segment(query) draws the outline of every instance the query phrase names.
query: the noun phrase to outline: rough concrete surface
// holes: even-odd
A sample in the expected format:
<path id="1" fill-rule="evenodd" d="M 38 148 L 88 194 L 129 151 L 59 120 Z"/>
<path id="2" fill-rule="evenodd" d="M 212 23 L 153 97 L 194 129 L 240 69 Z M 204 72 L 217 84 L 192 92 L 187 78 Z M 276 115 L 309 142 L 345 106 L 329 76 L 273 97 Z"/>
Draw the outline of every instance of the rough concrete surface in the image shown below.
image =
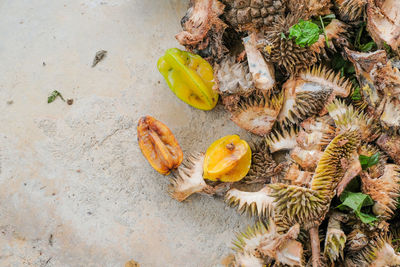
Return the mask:
<path id="1" fill-rule="evenodd" d="M 222 258 L 227 255 L 235 232 L 244 229 L 251 220 L 238 214 L 219 199 L 196 195 L 184 203 L 178 203 L 167 195 L 168 178 L 160 175 L 150 167 L 140 152 L 136 139 L 136 124 L 140 116 L 150 114 L 168 125 L 179 141 L 185 153 L 192 151 L 204 151 L 211 142 L 224 135 L 236 133 L 247 139 L 251 138 L 233 124 L 220 106 L 209 113 L 193 109 L 174 96 L 156 69 L 156 61 L 165 49 L 178 46 L 174 36 L 180 29 L 179 21 L 187 6 L 187 0 L 0 0 L 0 254 L 0 266 L 123 266 L 126 261 L 134 259 L 144 266 L 218 266 Z M 74 105 L 68 105 L 59 99 L 49 105 L 46 98 L 54 90 L 60 91 L 66 99 L 74 98 Z M 108 51 L 106 58 L 95 67 L 90 68 L 95 52 L 103 49 Z"/>

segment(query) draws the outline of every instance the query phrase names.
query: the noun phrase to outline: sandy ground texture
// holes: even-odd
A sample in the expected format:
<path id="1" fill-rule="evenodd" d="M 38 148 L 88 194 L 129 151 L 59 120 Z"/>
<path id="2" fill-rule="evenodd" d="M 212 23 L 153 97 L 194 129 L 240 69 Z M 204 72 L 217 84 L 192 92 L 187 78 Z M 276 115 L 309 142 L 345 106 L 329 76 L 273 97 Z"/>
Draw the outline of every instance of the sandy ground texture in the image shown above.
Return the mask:
<path id="1" fill-rule="evenodd" d="M 152 169 L 142 155 L 137 144 L 136 126 L 139 116 L 150 114 L 168 125 L 179 141 L 185 153 L 192 151 L 204 151 L 212 141 L 224 135 L 237 133 L 249 141 L 249 136 L 234 125 L 220 106 L 211 112 L 196 110 L 183 103 L 172 94 L 156 68 L 156 61 L 165 49 L 177 46 L 174 36 L 180 29 L 179 21 L 187 6 L 186 0 L 0 0 L 0 238 L 0 266 L 123 266 L 126 261 L 134 259 L 144 266 L 217 266 L 229 251 L 234 233 L 245 228 L 250 221 L 246 216 L 240 216 L 220 199 L 215 199 L 205 196 L 194 196 L 184 203 L 178 203 L 166 193 L 168 179 Z M 48 105 L 47 98 L 54 89 L 60 91 L 65 98 L 75 100 L 72 106 L 59 99 Z M 108 50 L 108 55 L 95 68 L 91 68 L 93 57 L 98 50 Z"/>

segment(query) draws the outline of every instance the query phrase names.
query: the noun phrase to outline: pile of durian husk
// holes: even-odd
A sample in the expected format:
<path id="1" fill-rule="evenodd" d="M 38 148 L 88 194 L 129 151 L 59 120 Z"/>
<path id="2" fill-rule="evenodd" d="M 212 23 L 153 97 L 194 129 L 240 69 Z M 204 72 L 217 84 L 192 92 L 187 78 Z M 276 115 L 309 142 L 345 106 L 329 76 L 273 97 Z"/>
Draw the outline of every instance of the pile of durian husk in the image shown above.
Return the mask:
<path id="1" fill-rule="evenodd" d="M 399 242 L 400 234 L 400 213 L 397 209 L 400 192 L 400 67 L 399 53 L 400 39 L 400 0 L 192 0 L 186 14 L 181 21 L 183 31 L 176 35 L 177 40 L 188 50 L 205 58 L 214 67 L 214 86 L 233 122 L 260 138 L 252 146 L 252 164 L 249 172 L 243 180 L 233 183 L 206 182 L 202 176 L 204 153 L 193 154 L 176 172 L 170 187 L 171 196 L 180 201 L 195 193 L 224 196 L 228 204 L 254 217 L 255 224 L 236 236 L 235 252 L 224 260 L 226 266 L 376 266 L 400 266 Z M 351 211 L 343 211 L 336 208 L 340 204 L 339 197 L 354 180 L 358 183 L 360 192 L 369 195 L 374 202 L 371 211 L 378 219 L 372 223 L 364 223 Z M 287 38 L 290 27 L 302 20 L 320 20 L 325 29 L 313 45 L 301 47 L 294 40 Z M 370 156 L 380 152 L 378 164 L 366 169 L 361 168 L 359 155 Z M 371 49 L 360 49 L 360 41 L 375 43 Z M 341 69 L 337 68 L 337 58 L 341 58 L 345 64 Z"/>

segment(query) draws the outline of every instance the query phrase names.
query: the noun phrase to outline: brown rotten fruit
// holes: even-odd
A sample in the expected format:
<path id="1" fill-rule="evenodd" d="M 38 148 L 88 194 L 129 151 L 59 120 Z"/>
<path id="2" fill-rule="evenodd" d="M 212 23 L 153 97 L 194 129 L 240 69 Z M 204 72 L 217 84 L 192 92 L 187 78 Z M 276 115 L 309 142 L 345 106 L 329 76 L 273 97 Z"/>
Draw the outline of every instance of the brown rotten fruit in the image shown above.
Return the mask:
<path id="1" fill-rule="evenodd" d="M 172 169 L 177 168 L 181 163 L 183 159 L 183 153 L 176 139 L 169 128 L 161 122 L 150 116 L 145 116 L 139 119 L 137 130 L 137 136 L 140 148 L 144 156 L 155 170 L 164 175 L 168 175 Z"/>

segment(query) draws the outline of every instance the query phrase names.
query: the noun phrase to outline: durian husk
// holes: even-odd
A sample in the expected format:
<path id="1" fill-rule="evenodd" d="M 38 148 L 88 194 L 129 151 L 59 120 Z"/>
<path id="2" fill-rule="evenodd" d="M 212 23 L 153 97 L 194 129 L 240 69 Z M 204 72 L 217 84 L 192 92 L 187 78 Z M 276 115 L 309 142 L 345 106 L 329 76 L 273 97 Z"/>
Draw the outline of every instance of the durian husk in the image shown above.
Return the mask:
<path id="1" fill-rule="evenodd" d="M 372 210 L 375 214 L 379 216 L 387 219 L 393 216 L 395 210 L 397 209 L 398 199 L 400 196 L 400 166 L 393 164 L 386 164 L 383 175 L 381 177 L 372 179 L 368 173 L 364 172 L 361 174 L 362 188 L 362 192 L 369 195 L 375 202 Z"/>
<path id="2" fill-rule="evenodd" d="M 327 110 L 329 111 L 329 115 L 334 119 L 338 132 L 345 132 L 351 130 L 356 130 L 360 133 L 362 140 L 367 142 L 371 142 L 378 138 L 381 132 L 381 128 L 375 118 L 367 114 L 360 110 L 355 109 L 351 104 L 349 105 L 345 104 L 344 101 L 337 99 L 327 106 Z"/>
<path id="3" fill-rule="evenodd" d="M 215 190 L 210 186 L 206 184 L 203 178 L 203 171 L 204 153 L 196 153 L 189 156 L 185 162 L 179 166 L 179 167 L 174 173 L 174 177 L 170 179 L 170 184 L 168 190 L 172 198 L 173 198 L 179 201 L 183 201 L 191 195 L 195 193 L 203 192 L 210 194 L 214 193 Z"/>
<path id="4" fill-rule="evenodd" d="M 370 177 L 370 178 L 375 179 L 380 177 L 384 174 L 385 170 L 385 167 L 387 163 L 387 158 L 386 154 L 381 151 L 376 145 L 372 144 L 362 144 L 359 148 L 358 153 L 359 155 L 363 155 L 369 157 L 373 156 L 374 154 L 379 153 L 379 158 L 378 163 L 374 165 L 369 167 L 366 171 Z"/>
<path id="5" fill-rule="evenodd" d="M 252 154 L 251 166 L 249 171 L 244 180 L 245 182 L 250 184 L 255 183 L 261 183 L 266 184 L 270 182 L 272 177 L 278 175 L 280 171 L 278 165 L 272 157 L 269 151 L 268 146 L 265 141 L 254 144 L 251 146 Z"/>
<path id="6" fill-rule="evenodd" d="M 276 23 L 270 27 L 266 28 L 263 33 L 264 35 L 264 39 L 258 39 L 258 47 L 268 61 L 273 63 L 282 70 L 290 74 L 296 73 L 301 70 L 313 65 L 319 60 L 319 55 L 314 51 L 308 47 L 301 47 L 295 43 L 294 39 L 288 38 L 282 38 L 282 34 L 289 37 L 289 31 L 290 27 L 299 22 L 302 17 L 301 11 L 294 13 L 290 13 L 285 16 L 281 16 L 276 19 Z"/>
<path id="7" fill-rule="evenodd" d="M 237 206 L 238 211 L 241 213 L 248 213 L 253 216 L 266 217 L 270 216 L 273 209 L 274 202 L 273 198 L 269 196 L 270 191 L 271 191 L 269 187 L 263 187 L 260 191 L 254 192 L 247 192 L 239 190 L 235 188 L 231 189 L 226 193 L 225 197 L 225 201 L 230 205 L 234 207 Z"/>
<path id="8" fill-rule="evenodd" d="M 269 220 L 267 225 L 259 221 L 255 226 L 249 228 L 243 233 L 239 233 L 237 236 L 237 241 L 234 242 L 236 253 L 244 255 L 250 255 L 257 258 L 262 259 L 264 264 L 272 264 L 274 261 L 278 264 L 286 264 L 290 266 L 299 266 L 303 265 L 303 251 L 302 244 L 295 240 L 299 234 L 300 228 L 298 224 L 293 225 L 286 233 L 278 233 L 277 230 L 278 229 L 273 220 Z"/>
<path id="9" fill-rule="evenodd" d="M 275 198 L 276 206 L 276 213 L 282 213 L 290 219 L 301 224 L 305 224 L 305 228 L 309 229 L 319 225 L 324 218 L 329 208 L 330 202 L 335 194 L 335 190 L 338 184 L 345 174 L 346 170 L 344 169 L 343 160 L 349 159 L 357 149 L 359 142 L 359 135 L 354 131 L 339 135 L 333 139 L 324 152 L 319 162 L 312 179 L 310 188 L 306 188 L 297 186 L 281 184 L 273 184 L 269 185 L 272 189 L 271 196 Z"/>
<path id="10" fill-rule="evenodd" d="M 198 0 L 190 2 L 190 6 L 187 12 L 181 22 L 183 31 L 175 35 L 175 37 L 181 45 L 185 46 L 188 51 L 196 52 L 199 54 L 204 54 L 203 57 L 212 62 L 216 59 L 222 58 L 227 51 L 227 48 L 223 45 L 222 40 L 223 34 L 227 26 L 219 17 L 219 16 L 223 14 L 225 6 L 217 0 Z"/>
<path id="11" fill-rule="evenodd" d="M 266 136 L 271 130 L 275 122 L 281 108 L 283 101 L 283 94 L 272 95 L 268 93 L 264 93 L 256 90 L 253 94 L 248 97 L 241 97 L 239 101 L 228 109 L 231 113 L 231 120 L 237 124 L 240 127 L 252 133 L 262 136 Z"/>
<path id="12" fill-rule="evenodd" d="M 276 129 L 278 128 L 273 129 L 271 133 L 267 136 L 265 140 L 272 154 L 273 153 L 282 150 L 288 150 L 292 149 L 297 146 L 296 136 L 299 131 L 299 127 L 294 125 L 290 125 L 289 127 L 284 127 L 281 129 Z"/>
<path id="13" fill-rule="evenodd" d="M 376 140 L 376 143 L 382 151 L 384 151 L 396 164 L 400 165 L 400 135 L 396 135 L 384 132 L 383 132 L 380 137 Z"/>
<path id="14" fill-rule="evenodd" d="M 344 250 L 347 238 L 341 226 L 341 220 L 346 216 L 342 215 L 344 214 L 334 213 L 330 215 L 325 241 L 324 249 L 324 253 L 330 260 L 333 263 L 339 259 L 343 259 L 344 254 Z"/>
<path id="15" fill-rule="evenodd" d="M 385 43 L 391 47 L 395 51 L 399 52 L 400 42 L 400 2 L 397 0 L 368 0 L 367 11 L 367 27 L 368 31 L 373 39 L 377 44 L 379 48 L 383 48 Z"/>
<path id="16" fill-rule="evenodd" d="M 351 22 L 361 20 L 362 17 L 365 11 L 365 8 L 367 4 L 367 0 L 334 0 L 335 3 L 338 9 L 340 18 L 345 21 L 347 22 Z"/>
<path id="17" fill-rule="evenodd" d="M 292 78 L 285 82 L 283 89 L 285 93 L 285 100 L 278 118 L 278 122 L 284 122 L 288 120 L 292 122 L 305 119 L 307 117 L 318 114 L 321 116 L 325 115 L 327 111 L 326 107 L 334 100 L 336 96 L 343 97 L 347 97 L 353 89 L 353 86 L 350 80 L 340 76 L 340 73 L 335 73 L 334 71 L 320 65 L 308 69 L 299 73 L 299 75 Z"/>
<path id="18" fill-rule="evenodd" d="M 367 267 L 400 266 L 400 256 L 395 251 L 392 246 L 392 240 L 389 235 L 385 234 L 385 235 L 376 237 L 369 241 L 369 244 L 362 249 L 349 254 L 346 259 L 345 264 L 346 267 L 351 267 L 356 266 Z"/>
<path id="19" fill-rule="evenodd" d="M 369 239 L 367 235 L 362 231 L 359 229 L 353 229 L 347 236 L 346 249 L 350 251 L 358 251 L 362 249 L 368 245 Z"/>

